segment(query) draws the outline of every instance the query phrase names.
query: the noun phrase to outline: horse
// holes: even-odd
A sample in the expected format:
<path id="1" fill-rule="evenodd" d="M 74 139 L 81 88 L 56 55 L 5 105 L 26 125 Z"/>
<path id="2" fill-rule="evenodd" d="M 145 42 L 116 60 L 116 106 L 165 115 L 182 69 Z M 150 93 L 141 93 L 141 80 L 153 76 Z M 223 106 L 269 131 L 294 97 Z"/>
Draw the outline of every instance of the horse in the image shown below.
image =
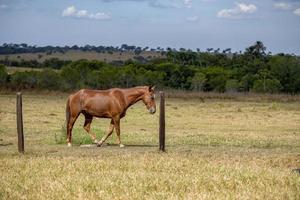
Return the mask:
<path id="1" fill-rule="evenodd" d="M 131 106 L 137 102 L 142 100 L 151 115 L 156 112 L 155 96 L 154 92 L 155 86 L 137 86 L 139 87 L 128 88 L 126 89 L 114 88 L 106 90 L 98 90 L 82 89 L 75 93 L 70 95 L 67 100 L 66 108 L 66 112 L 67 142 L 69 147 L 72 146 L 72 132 L 73 126 L 76 120 L 80 114 L 83 114 L 85 118 L 84 127 L 85 131 L 89 134 L 93 141 L 99 148 L 112 133 L 115 128 L 117 139 L 117 143 L 121 148 L 125 146 L 121 143 L 120 134 L 120 121 L 126 114 L 127 109 Z M 107 134 L 103 136 L 100 141 L 97 140 L 95 134 L 91 133 L 90 128 L 93 118 L 94 117 L 103 118 L 107 118 L 111 119 L 110 125 Z"/>

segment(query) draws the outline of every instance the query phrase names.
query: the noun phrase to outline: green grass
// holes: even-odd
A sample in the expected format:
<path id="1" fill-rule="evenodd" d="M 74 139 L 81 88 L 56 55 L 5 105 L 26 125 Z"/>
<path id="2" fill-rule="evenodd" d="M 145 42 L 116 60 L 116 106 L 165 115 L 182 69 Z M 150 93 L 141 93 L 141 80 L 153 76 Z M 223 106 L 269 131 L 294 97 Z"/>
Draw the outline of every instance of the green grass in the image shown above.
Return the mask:
<path id="1" fill-rule="evenodd" d="M 80 144 L 90 144 L 91 140 L 82 127 L 84 119 L 81 115 L 73 128 L 73 148 L 68 148 L 65 142 L 64 118 L 66 95 L 61 93 L 53 95 L 23 95 L 23 102 L 25 141 L 25 155 L 18 155 L 17 150 L 15 112 L 15 95 L 0 95 L 0 195 L 0 199 L 300 199 L 300 175 L 292 170 L 300 168 L 300 103 L 296 101 L 257 101 L 244 99 L 240 101 L 233 99 L 216 99 L 208 98 L 203 101 L 196 99 L 166 99 L 166 143 L 167 153 L 158 153 L 158 113 L 150 116 L 142 103 L 138 103 L 128 110 L 127 115 L 121 122 L 121 138 L 126 147 L 121 149 L 116 144 L 115 133 L 107 141 L 110 145 L 99 147 L 81 147 Z M 109 119 L 94 119 L 92 129 L 99 139 L 104 135 L 109 125 Z"/>

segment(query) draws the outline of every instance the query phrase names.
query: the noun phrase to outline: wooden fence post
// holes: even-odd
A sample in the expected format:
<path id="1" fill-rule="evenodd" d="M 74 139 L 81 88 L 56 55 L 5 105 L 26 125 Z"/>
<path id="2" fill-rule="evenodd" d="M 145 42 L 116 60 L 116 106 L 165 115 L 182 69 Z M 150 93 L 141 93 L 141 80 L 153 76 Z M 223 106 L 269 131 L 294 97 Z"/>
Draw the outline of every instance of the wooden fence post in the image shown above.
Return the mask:
<path id="1" fill-rule="evenodd" d="M 165 150 L 165 99 L 164 92 L 162 91 L 160 91 L 160 108 L 159 125 L 159 150 L 164 152 Z"/>
<path id="2" fill-rule="evenodd" d="M 18 149 L 19 153 L 24 153 L 24 141 L 23 126 L 23 122 L 22 105 L 22 93 L 18 92 L 17 95 L 16 111 L 17 115 L 17 124 L 18 140 Z"/>

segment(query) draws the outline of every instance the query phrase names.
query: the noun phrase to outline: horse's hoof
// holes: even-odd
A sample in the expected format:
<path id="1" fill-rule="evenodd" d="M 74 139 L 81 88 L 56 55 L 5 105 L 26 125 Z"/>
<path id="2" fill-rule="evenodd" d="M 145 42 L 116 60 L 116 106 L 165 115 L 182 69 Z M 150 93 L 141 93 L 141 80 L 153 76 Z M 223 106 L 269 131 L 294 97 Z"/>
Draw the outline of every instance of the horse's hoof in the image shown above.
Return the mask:
<path id="1" fill-rule="evenodd" d="M 96 143 L 97 147 L 101 147 L 103 143 Z"/>
<path id="2" fill-rule="evenodd" d="M 121 147 L 119 148 L 124 148 L 126 146 L 122 144 L 118 145 Z"/>
<path id="3" fill-rule="evenodd" d="M 99 141 L 96 139 L 94 140 L 94 144 L 98 144 Z"/>
<path id="4" fill-rule="evenodd" d="M 70 147 L 72 147 L 72 144 L 69 142 L 67 146 Z"/>

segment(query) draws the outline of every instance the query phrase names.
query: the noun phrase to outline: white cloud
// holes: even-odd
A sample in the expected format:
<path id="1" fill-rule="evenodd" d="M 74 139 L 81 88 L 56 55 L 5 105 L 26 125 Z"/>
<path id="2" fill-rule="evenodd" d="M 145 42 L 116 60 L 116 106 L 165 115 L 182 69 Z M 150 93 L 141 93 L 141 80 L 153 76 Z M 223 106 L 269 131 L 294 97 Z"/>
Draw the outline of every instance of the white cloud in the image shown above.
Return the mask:
<path id="1" fill-rule="evenodd" d="M 184 3 L 185 7 L 190 8 L 192 7 L 192 0 L 183 0 L 183 5 Z"/>
<path id="2" fill-rule="evenodd" d="M 62 15 L 64 17 L 70 17 L 83 18 L 88 19 L 103 20 L 107 20 L 111 18 L 110 14 L 108 13 L 99 12 L 95 13 L 90 13 L 86 10 L 78 10 L 74 7 L 76 6 L 70 6 L 63 10 Z"/>
<path id="3" fill-rule="evenodd" d="M 197 16 L 193 16 L 189 17 L 186 17 L 185 20 L 189 22 L 195 22 L 199 20 L 199 17 Z"/>
<path id="4" fill-rule="evenodd" d="M 99 13 L 91 14 L 90 13 L 89 18 L 99 20 L 106 20 L 111 18 L 110 14 L 106 13 L 98 12 Z"/>
<path id="5" fill-rule="evenodd" d="M 287 10 L 291 9 L 291 5 L 287 3 L 283 2 L 277 2 L 279 3 L 275 3 L 273 6 L 277 9 L 283 10 Z"/>
<path id="6" fill-rule="evenodd" d="M 248 4 L 248 5 L 246 4 L 241 3 L 237 4 L 237 5 L 239 9 L 240 12 L 241 10 L 241 13 L 252 13 L 256 11 L 257 9 L 257 7 L 256 6 L 252 4 Z"/>
<path id="7" fill-rule="evenodd" d="M 66 17 L 67 16 L 71 16 L 76 15 L 76 8 L 73 6 L 71 6 L 69 7 L 64 10 L 63 11 L 62 16 Z"/>
<path id="8" fill-rule="evenodd" d="M 257 11 L 257 7 L 253 4 L 236 3 L 236 7 L 235 7 L 231 9 L 224 9 L 218 12 L 217 16 L 220 18 L 239 18 L 243 16 L 245 14 L 251 14 Z"/>
<path id="9" fill-rule="evenodd" d="M 298 16 L 300 16 L 300 8 L 299 8 L 295 10 L 294 11 L 293 13 Z"/>
<path id="10" fill-rule="evenodd" d="M 76 15 L 78 16 L 76 17 L 87 17 L 88 15 L 88 14 L 87 10 L 79 10 Z"/>

